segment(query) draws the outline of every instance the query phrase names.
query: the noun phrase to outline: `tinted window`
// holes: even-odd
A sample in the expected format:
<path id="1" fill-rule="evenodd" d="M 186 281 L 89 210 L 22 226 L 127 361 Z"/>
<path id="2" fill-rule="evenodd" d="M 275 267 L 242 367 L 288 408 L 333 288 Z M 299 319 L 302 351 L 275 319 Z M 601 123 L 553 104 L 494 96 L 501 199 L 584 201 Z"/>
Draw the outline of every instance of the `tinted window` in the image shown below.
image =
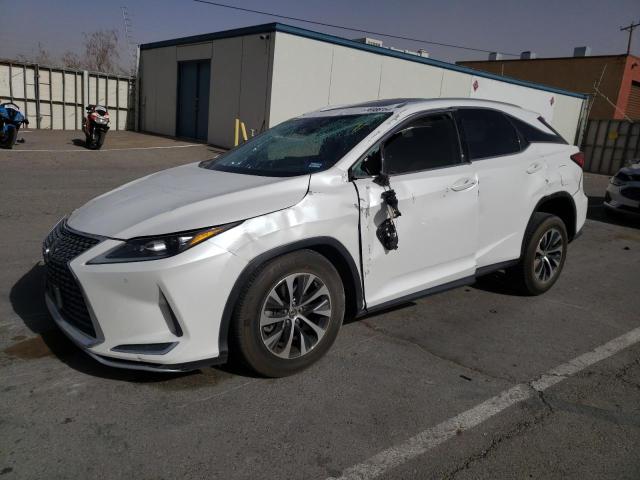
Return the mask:
<path id="1" fill-rule="evenodd" d="M 365 178 L 377 175 L 381 172 L 381 167 L 382 167 L 380 146 L 376 145 L 369 150 L 352 168 L 351 173 L 352 178 Z"/>
<path id="2" fill-rule="evenodd" d="M 210 169 L 237 173 L 267 176 L 294 176 L 322 171 L 332 166 L 390 116 L 390 113 L 366 113 L 368 114 L 304 117 L 290 120 L 276 126 L 236 148 L 217 158 L 201 163 L 201 167 Z"/>
<path id="3" fill-rule="evenodd" d="M 517 132 L 509 120 L 501 113 L 493 110 L 483 109 L 459 109 L 456 114 L 461 129 L 464 133 L 469 159 L 471 160 L 504 155 L 520 152 L 520 143 Z"/>
<path id="4" fill-rule="evenodd" d="M 395 174 L 404 173 L 453 165 L 461 162 L 457 133 L 452 118 L 447 114 L 425 116 L 409 124 L 396 133 L 383 146 L 384 167 L 386 174 Z"/>
<path id="5" fill-rule="evenodd" d="M 562 137 L 557 132 L 549 133 L 551 132 L 546 132 L 524 121 L 514 117 L 510 117 L 511 120 L 523 137 L 528 143 L 539 142 L 566 143 Z M 537 119 L 540 123 L 550 129 L 551 128 L 541 116 Z"/>

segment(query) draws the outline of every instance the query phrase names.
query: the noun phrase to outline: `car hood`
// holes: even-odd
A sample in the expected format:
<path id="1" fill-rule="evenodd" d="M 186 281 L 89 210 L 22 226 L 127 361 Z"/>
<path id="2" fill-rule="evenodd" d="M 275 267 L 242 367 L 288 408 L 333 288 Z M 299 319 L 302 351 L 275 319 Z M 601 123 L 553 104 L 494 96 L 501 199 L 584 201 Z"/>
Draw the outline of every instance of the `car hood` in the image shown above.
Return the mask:
<path id="1" fill-rule="evenodd" d="M 162 171 L 131 182 L 93 199 L 72 213 L 67 221 L 69 226 L 81 232 L 121 239 L 177 232 L 224 224 L 266 214 L 295 205 L 305 196 L 308 189 L 309 175 L 293 177 L 267 177 L 223 172 L 201 168 L 195 163 Z"/>
<path id="2" fill-rule="evenodd" d="M 636 163 L 632 163 L 629 165 L 620 169 L 619 172 L 621 172 L 630 175 L 636 175 L 640 174 L 640 162 Z"/>

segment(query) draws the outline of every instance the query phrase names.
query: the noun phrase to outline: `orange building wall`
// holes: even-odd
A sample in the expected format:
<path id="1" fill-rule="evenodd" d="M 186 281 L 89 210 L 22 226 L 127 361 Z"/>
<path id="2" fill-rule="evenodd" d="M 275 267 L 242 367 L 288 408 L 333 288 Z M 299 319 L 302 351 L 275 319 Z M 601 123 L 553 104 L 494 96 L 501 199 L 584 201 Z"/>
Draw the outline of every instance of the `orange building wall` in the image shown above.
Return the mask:
<path id="1" fill-rule="evenodd" d="M 633 62 L 640 63 L 639 57 L 623 55 L 609 56 L 575 57 L 523 60 L 474 61 L 464 62 L 458 62 L 458 64 L 472 68 L 496 74 L 539 83 L 593 96 L 595 92 L 594 84 L 598 82 L 604 69 L 604 74 L 598 90 L 613 103 L 617 105 L 617 109 L 600 96 L 595 95 L 589 118 L 594 119 L 622 119 L 631 84 L 631 77 L 640 82 L 640 65 L 630 69 Z"/>
<path id="2" fill-rule="evenodd" d="M 632 82 L 640 82 L 640 58 L 633 56 L 627 56 L 622 82 L 617 99 L 617 104 L 619 108 L 626 112 L 628 99 L 632 84 Z M 613 118 L 623 118 L 622 116 Z"/>

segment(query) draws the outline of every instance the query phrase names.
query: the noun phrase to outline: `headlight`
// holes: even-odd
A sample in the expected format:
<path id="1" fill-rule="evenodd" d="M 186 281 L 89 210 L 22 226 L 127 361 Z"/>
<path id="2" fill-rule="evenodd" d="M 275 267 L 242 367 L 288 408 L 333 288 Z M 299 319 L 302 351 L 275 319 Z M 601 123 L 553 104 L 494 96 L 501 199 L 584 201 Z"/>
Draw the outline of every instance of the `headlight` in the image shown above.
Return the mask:
<path id="1" fill-rule="evenodd" d="M 620 172 L 613 177 L 612 177 L 610 183 L 616 186 L 621 186 L 625 184 L 632 179 L 625 173 Z"/>
<path id="2" fill-rule="evenodd" d="M 101 264 L 146 261 L 167 258 L 178 254 L 241 223 L 236 222 L 226 225 L 166 235 L 150 237 L 140 237 L 131 239 L 89 261 L 88 264 Z"/>
<path id="3" fill-rule="evenodd" d="M 109 119 L 108 118 L 100 117 L 96 117 L 95 120 L 96 123 L 101 124 L 105 124 L 109 123 Z"/>

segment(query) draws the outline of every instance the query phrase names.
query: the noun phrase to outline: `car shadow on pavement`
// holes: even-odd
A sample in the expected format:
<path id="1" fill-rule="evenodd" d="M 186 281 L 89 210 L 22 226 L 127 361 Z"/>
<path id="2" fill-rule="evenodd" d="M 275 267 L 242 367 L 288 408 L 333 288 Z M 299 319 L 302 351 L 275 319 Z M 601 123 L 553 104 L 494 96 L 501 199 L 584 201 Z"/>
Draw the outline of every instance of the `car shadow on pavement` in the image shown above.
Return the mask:
<path id="1" fill-rule="evenodd" d="M 636 215 L 632 213 L 620 212 L 612 211 L 603 206 L 604 197 L 596 196 L 590 196 L 588 199 L 588 207 L 587 218 L 591 220 L 608 223 L 614 225 L 640 229 L 640 214 Z"/>
<path id="2" fill-rule="evenodd" d="M 469 287 L 479 290 L 502 295 L 523 297 L 524 295 L 516 288 L 507 274 L 504 270 L 499 270 L 477 278 L 475 282 Z"/>
<path id="3" fill-rule="evenodd" d="M 234 365 L 197 370 L 192 372 L 176 373 L 150 372 L 115 368 L 103 365 L 92 358 L 82 351 L 65 336 L 55 324 L 48 311 L 44 300 L 45 282 L 45 267 L 40 262 L 34 266 L 12 286 L 9 297 L 14 311 L 31 331 L 38 336 L 21 340 L 4 349 L 4 353 L 17 360 L 30 360 L 49 356 L 53 356 L 75 370 L 89 375 L 106 379 L 138 383 L 154 383 L 167 384 L 168 389 L 189 388 L 210 385 L 232 375 L 253 376 L 241 366 Z"/>

